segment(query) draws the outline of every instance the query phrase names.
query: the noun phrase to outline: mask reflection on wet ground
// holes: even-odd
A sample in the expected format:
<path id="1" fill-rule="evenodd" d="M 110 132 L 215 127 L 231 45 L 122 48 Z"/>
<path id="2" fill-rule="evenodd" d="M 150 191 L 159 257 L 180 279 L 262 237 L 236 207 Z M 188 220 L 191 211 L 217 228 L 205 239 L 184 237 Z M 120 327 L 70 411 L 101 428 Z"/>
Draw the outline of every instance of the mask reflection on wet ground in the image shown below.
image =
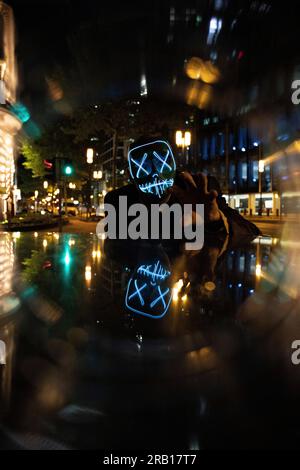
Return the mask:
<path id="1" fill-rule="evenodd" d="M 132 244 L 116 245 L 99 241 L 95 235 L 83 236 L 52 233 L 0 235 L 0 339 L 5 347 L 0 350 L 1 431 L 3 448 L 167 448 L 204 449 L 208 448 L 291 447 L 297 442 L 299 433 L 297 400 L 300 384 L 300 370 L 291 361 L 293 340 L 300 339 L 298 261 L 299 256 L 297 244 L 286 246 L 277 239 L 260 238 L 243 247 L 219 246 L 210 242 L 200 253 L 182 254 L 173 248 Z"/>

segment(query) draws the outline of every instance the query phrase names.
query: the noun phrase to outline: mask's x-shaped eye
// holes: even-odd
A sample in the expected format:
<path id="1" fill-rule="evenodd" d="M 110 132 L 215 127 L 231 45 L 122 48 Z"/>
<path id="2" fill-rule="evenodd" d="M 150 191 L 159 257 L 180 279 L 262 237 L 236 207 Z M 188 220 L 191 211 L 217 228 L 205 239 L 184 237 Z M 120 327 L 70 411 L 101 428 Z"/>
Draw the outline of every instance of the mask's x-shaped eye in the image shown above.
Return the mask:
<path id="1" fill-rule="evenodd" d="M 163 156 L 159 153 L 157 151 L 153 151 L 153 155 L 154 159 L 153 159 L 155 167 L 159 174 L 172 172 L 174 170 L 171 157 L 170 159 L 170 152 L 168 149 L 167 152 L 165 156 Z"/>
<path id="2" fill-rule="evenodd" d="M 145 305 L 145 302 L 142 294 L 140 293 L 147 287 L 147 283 L 145 283 L 141 286 L 140 287 L 135 279 L 134 281 L 134 285 L 135 289 L 133 293 L 129 296 L 129 300 L 132 300 L 133 298 L 138 297 L 141 307 Z"/>
<path id="3" fill-rule="evenodd" d="M 141 159 L 135 158 L 137 159 L 131 158 L 131 160 L 134 166 L 133 170 L 136 178 L 142 178 L 146 177 L 150 175 L 152 171 L 152 167 L 151 162 L 148 157 L 148 153 L 144 153 L 143 157 Z"/>
<path id="4" fill-rule="evenodd" d="M 163 309 L 166 309 L 167 305 L 165 298 L 169 293 L 170 291 L 170 289 L 168 288 L 162 292 L 162 291 L 159 285 L 158 287 L 157 285 L 158 295 L 151 303 L 150 306 L 152 308 L 156 305 L 160 303 L 162 304 Z M 168 300 L 169 302 L 169 299 Z"/>

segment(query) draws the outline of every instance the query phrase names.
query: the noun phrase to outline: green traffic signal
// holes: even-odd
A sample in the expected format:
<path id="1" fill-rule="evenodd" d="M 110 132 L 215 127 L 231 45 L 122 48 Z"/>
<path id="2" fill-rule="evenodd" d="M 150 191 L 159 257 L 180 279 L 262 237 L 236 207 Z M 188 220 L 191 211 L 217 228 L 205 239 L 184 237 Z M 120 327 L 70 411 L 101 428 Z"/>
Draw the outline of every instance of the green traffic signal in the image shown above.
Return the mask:
<path id="1" fill-rule="evenodd" d="M 73 172 L 73 168 L 69 165 L 65 167 L 64 170 L 65 175 L 71 175 Z"/>

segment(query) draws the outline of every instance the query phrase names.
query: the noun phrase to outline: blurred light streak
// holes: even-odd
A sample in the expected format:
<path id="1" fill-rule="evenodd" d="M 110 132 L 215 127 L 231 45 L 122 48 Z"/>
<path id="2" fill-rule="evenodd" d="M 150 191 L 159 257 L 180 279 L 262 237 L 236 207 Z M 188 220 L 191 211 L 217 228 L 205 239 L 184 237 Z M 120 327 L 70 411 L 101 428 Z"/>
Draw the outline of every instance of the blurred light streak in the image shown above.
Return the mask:
<path id="1" fill-rule="evenodd" d="M 217 66 L 210 61 L 204 61 L 200 58 L 196 57 L 193 57 L 187 61 L 185 65 L 185 72 L 188 77 L 194 80 L 200 80 L 206 84 L 214 84 L 220 81 L 221 75 L 219 70 Z"/>
<path id="2" fill-rule="evenodd" d="M 88 286 L 89 286 L 92 279 L 92 270 L 91 266 L 87 265 L 85 268 L 85 279 Z"/>
<path id="3" fill-rule="evenodd" d="M 172 297 L 174 302 L 177 302 L 179 297 L 179 293 L 182 288 L 184 284 L 182 279 L 179 279 L 174 285 L 172 291 Z"/>
<path id="4" fill-rule="evenodd" d="M 64 95 L 62 88 L 57 80 L 52 79 L 50 78 L 46 78 L 46 80 L 48 87 L 49 94 L 51 98 L 54 102 L 58 101 L 62 99 Z"/>
<path id="5" fill-rule="evenodd" d="M 212 97 L 212 89 L 213 88 L 208 85 L 204 85 L 206 84 L 201 85 L 197 82 L 192 84 L 187 91 L 187 104 L 188 104 L 192 106 L 196 106 L 201 109 L 204 109 L 208 107 L 211 101 Z"/>
<path id="6" fill-rule="evenodd" d="M 216 288 L 216 284 L 214 282 L 210 281 L 209 281 L 204 284 L 204 288 L 209 292 L 213 292 Z"/>
<path id="7" fill-rule="evenodd" d="M 265 165 L 269 165 L 277 161 L 278 161 L 287 156 L 298 154 L 300 153 L 300 139 L 298 139 L 293 142 L 286 147 L 285 149 L 279 150 L 275 152 L 268 156 L 264 159 L 264 163 Z"/>
<path id="8" fill-rule="evenodd" d="M 12 288 L 12 283 L 14 263 L 14 251 L 12 237 L 8 234 L 4 234 L 0 236 L 0 297 L 1 297 L 10 293 Z M 0 311 L 1 314 L 1 308 Z"/>
<path id="9" fill-rule="evenodd" d="M 6 363 L 6 345 L 4 341 L 0 340 L 0 365 L 5 365 Z"/>
<path id="10" fill-rule="evenodd" d="M 69 251 L 67 250 L 64 257 L 64 262 L 67 267 L 70 265 L 71 261 L 71 257 Z"/>
<path id="11" fill-rule="evenodd" d="M 192 57 L 186 62 L 185 67 L 185 71 L 188 77 L 195 80 L 199 80 L 201 77 L 201 72 L 203 65 L 203 60 L 197 57 Z"/>
<path id="12" fill-rule="evenodd" d="M 257 280 L 258 279 L 260 279 L 262 275 L 262 268 L 261 264 L 257 264 L 255 270 Z"/>

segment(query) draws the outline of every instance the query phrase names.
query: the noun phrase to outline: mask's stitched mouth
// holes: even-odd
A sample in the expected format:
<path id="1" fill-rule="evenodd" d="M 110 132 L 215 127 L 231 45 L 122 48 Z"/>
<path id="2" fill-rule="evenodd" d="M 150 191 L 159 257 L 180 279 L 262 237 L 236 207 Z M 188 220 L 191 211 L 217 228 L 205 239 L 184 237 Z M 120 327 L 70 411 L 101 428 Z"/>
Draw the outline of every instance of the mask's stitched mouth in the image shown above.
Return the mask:
<path id="1" fill-rule="evenodd" d="M 165 180 L 161 180 L 157 178 L 155 178 L 153 182 L 139 185 L 139 189 L 144 193 L 153 194 L 159 197 L 161 197 L 169 187 L 172 187 L 174 183 L 174 179 L 173 178 Z"/>
<path id="2" fill-rule="evenodd" d="M 159 261 L 154 265 L 142 265 L 139 267 L 137 272 L 142 275 L 146 277 L 150 277 L 154 283 L 155 280 L 156 281 L 162 281 L 169 277 L 171 275 L 170 271 L 168 271 L 161 265 Z"/>

